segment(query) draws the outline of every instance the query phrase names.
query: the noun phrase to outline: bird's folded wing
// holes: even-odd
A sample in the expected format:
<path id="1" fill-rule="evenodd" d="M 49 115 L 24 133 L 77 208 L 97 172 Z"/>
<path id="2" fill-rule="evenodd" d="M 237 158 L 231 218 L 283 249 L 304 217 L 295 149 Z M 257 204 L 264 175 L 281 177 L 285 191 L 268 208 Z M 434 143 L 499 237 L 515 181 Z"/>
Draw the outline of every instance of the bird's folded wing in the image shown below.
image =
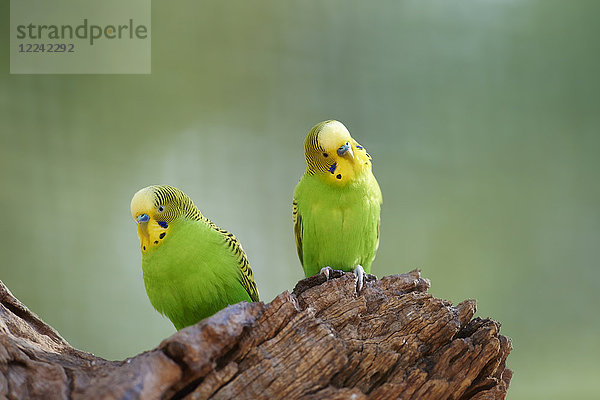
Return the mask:
<path id="1" fill-rule="evenodd" d="M 302 228 L 302 217 L 299 211 L 297 201 L 295 198 L 293 201 L 293 218 L 295 238 L 298 257 L 299 257 L 302 267 L 303 265 L 303 259 L 302 238 L 303 233 Z"/>

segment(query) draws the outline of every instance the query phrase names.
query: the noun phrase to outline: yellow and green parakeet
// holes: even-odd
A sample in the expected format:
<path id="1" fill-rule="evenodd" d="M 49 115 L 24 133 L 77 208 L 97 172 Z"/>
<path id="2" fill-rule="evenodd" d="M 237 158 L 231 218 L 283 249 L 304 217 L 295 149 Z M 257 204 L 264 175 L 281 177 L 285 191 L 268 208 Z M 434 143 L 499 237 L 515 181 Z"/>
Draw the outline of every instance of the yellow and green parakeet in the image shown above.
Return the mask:
<path id="1" fill-rule="evenodd" d="M 344 125 L 334 119 L 316 124 L 307 135 L 304 146 L 307 169 L 294 191 L 293 210 L 294 229 L 298 255 L 306 277 L 321 273 L 328 277 L 331 268 L 349 272 L 353 270 L 357 277 L 357 289 L 359 293 L 362 289 L 365 270 L 368 274 L 379 244 L 380 210 L 382 202 L 382 195 L 378 184 L 372 172 L 371 158 L 364 148 L 352 138 Z"/>
<path id="2" fill-rule="evenodd" d="M 131 202 L 131 213 L 137 224 L 141 244 L 143 277 L 147 294 L 153 307 L 162 314 L 167 316 L 178 330 L 195 323 L 210 316 L 229 305 L 244 301 L 259 301 L 259 296 L 250 266 L 240 243 L 232 233 L 218 227 L 201 213 L 186 194 L 173 186 L 147 186 L 136 193 Z"/>

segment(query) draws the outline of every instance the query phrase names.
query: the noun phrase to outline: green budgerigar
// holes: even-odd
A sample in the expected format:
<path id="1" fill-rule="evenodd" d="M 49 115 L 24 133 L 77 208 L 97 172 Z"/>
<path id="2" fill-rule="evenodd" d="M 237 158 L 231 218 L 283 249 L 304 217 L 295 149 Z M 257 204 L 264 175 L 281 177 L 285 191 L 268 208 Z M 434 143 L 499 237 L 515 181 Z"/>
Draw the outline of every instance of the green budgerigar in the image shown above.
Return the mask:
<path id="1" fill-rule="evenodd" d="M 131 213 L 137 224 L 141 244 L 143 277 L 147 294 L 153 307 L 171 320 L 176 329 L 181 329 L 210 316 L 229 305 L 244 301 L 259 301 L 259 296 L 250 266 L 240 243 L 232 233 L 218 227 L 201 213 L 187 195 L 174 187 L 164 185 L 146 187 L 135 194 L 131 202 Z"/>
<path id="2" fill-rule="evenodd" d="M 316 124 L 307 135 L 304 146 L 307 169 L 294 191 L 293 212 L 294 229 L 298 255 L 307 277 L 323 272 L 328 278 L 331 268 L 344 271 L 354 271 L 357 277 L 357 291 L 362 289 L 365 272 L 369 273 L 379 244 L 380 212 L 382 196 L 379 186 L 372 172 L 371 158 L 364 148 L 352 138 L 344 125 L 334 119 Z"/>

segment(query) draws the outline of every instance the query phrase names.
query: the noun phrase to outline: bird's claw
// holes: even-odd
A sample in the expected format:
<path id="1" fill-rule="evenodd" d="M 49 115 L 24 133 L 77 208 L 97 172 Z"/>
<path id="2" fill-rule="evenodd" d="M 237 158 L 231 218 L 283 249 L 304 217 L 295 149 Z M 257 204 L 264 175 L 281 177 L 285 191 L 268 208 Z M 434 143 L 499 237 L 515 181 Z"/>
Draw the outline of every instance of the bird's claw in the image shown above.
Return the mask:
<path id="1" fill-rule="evenodd" d="M 364 268 L 360 265 L 357 265 L 353 271 L 356 277 L 355 281 L 356 289 L 357 294 L 360 294 L 364 286 L 365 274 Z M 322 276 L 323 274 L 328 282 L 330 276 L 333 272 L 332 268 L 328 266 L 321 268 L 320 273 Z"/>
<path id="2" fill-rule="evenodd" d="M 360 294 L 364 286 L 365 272 L 362 266 L 359 263 L 353 271 L 356 276 L 356 290 L 357 294 Z"/>
<path id="3" fill-rule="evenodd" d="M 327 266 L 325 267 L 324 267 L 320 270 L 320 274 L 325 276 L 327 282 L 329 279 L 330 273 L 334 272 L 333 271 L 331 267 Z"/>

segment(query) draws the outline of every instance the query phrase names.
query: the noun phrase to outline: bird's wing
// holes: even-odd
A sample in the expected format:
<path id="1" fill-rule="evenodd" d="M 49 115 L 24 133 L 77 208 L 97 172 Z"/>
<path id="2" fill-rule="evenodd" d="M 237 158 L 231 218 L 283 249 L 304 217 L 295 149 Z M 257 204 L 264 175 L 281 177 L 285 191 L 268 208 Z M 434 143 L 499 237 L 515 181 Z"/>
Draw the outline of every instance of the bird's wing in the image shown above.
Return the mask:
<path id="1" fill-rule="evenodd" d="M 380 238 L 380 229 L 381 217 L 379 216 L 377 224 L 377 236 L 375 250 L 376 252 L 379 246 Z"/>
<path id="2" fill-rule="evenodd" d="M 253 277 L 253 273 L 241 244 L 235 236 L 235 235 L 222 228 L 218 228 L 216 225 L 212 224 L 214 228 L 220 232 L 224 236 L 226 244 L 232 253 L 236 256 L 239 267 L 239 278 L 240 282 L 243 286 L 252 300 L 258 302 L 259 301 L 259 294 Z"/>
<path id="3" fill-rule="evenodd" d="M 303 265 L 303 259 L 302 238 L 303 233 L 302 226 L 302 217 L 299 211 L 297 201 L 295 198 L 293 201 L 293 218 L 295 238 L 298 257 L 299 257 L 302 267 Z"/>
<path id="4" fill-rule="evenodd" d="M 259 294 L 253 276 L 253 274 L 248 262 L 244 251 L 242 249 L 241 254 L 242 254 L 240 266 L 241 276 L 241 282 L 244 287 L 252 300 L 257 302 L 261 300 L 259 300 Z"/>

